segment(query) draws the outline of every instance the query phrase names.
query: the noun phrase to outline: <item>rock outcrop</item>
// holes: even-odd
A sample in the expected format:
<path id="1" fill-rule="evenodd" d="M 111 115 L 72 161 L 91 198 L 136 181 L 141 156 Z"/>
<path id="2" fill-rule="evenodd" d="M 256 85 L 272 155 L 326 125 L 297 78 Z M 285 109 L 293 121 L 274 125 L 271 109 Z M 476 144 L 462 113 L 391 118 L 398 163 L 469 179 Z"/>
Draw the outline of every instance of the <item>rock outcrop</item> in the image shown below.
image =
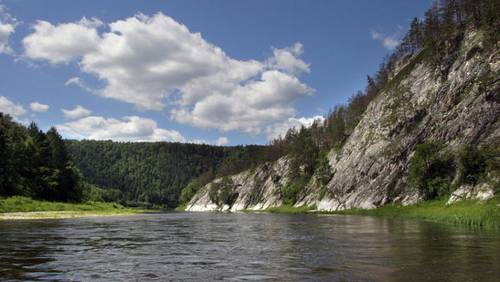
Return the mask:
<path id="1" fill-rule="evenodd" d="M 296 205 L 316 206 L 320 210 L 331 211 L 352 208 L 373 208 L 389 203 L 413 204 L 420 200 L 418 192 L 408 187 L 407 180 L 409 162 L 416 145 L 427 140 L 438 140 L 444 142 L 452 148 L 457 148 L 465 144 L 479 144 L 500 136 L 499 118 L 500 114 L 500 100 L 499 96 L 500 84 L 500 55 L 498 51 L 486 52 L 483 48 L 480 34 L 469 33 L 463 43 L 457 57 L 446 66 L 447 72 L 443 77 L 443 66 L 437 67 L 431 65 L 424 60 L 425 50 L 401 61 L 397 73 L 392 74 L 389 84 L 370 104 L 361 120 L 342 148 L 337 152 L 332 150 L 328 156 L 333 176 L 326 186 L 321 185 L 314 175 L 305 187 Z M 190 211 L 260 209 L 281 205 L 281 190 L 288 180 L 289 159 L 285 156 L 274 163 L 269 163 L 231 177 L 234 184 L 233 190 L 237 196 L 231 206 L 220 207 L 212 203 L 208 194 L 212 183 L 205 186 L 194 196 L 186 209 Z M 463 188 L 463 196 L 473 188 Z"/>

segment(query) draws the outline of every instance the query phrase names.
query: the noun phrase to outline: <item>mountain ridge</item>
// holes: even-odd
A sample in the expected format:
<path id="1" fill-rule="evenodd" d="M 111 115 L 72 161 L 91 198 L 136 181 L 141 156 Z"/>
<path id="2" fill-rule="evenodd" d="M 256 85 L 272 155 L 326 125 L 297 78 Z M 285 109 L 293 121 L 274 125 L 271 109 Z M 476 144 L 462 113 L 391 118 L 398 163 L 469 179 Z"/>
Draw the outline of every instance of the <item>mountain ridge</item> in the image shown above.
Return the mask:
<path id="1" fill-rule="evenodd" d="M 423 199 L 422 192 L 408 186 L 409 165 L 417 145 L 427 141 L 441 141 L 453 152 L 466 145 L 481 146 L 489 142 L 497 142 L 500 135 L 499 117 L 500 113 L 499 97 L 500 81 L 498 77 L 500 66 L 498 49 L 485 49 L 483 32 L 475 30 L 467 32 L 454 60 L 435 65 L 424 59 L 425 49 L 417 53 L 406 63 L 395 73 L 389 81 L 388 87 L 370 102 L 361 120 L 340 150 L 333 149 L 328 152 L 328 159 L 333 176 L 326 186 L 326 190 L 319 185 L 317 177 L 313 175 L 301 191 L 295 206 L 316 206 L 317 210 L 328 211 L 356 208 L 373 208 L 389 203 L 413 204 Z M 211 189 L 223 180 L 219 179 L 203 187 L 187 206 L 187 211 L 262 209 L 283 205 L 283 192 L 289 172 L 285 169 L 281 169 L 279 174 L 280 181 L 272 184 L 273 168 L 289 163 L 289 157 L 284 157 L 275 163 L 263 165 L 252 173 L 247 171 L 231 177 L 233 184 L 229 189 L 233 194 L 238 195 L 233 203 L 218 204 L 213 202 L 208 195 Z M 494 183 L 481 188 L 481 192 L 473 186 L 460 186 L 457 190 L 465 190 L 473 197 L 485 190 L 493 191 L 499 180 L 490 175 Z M 248 200 L 253 191 L 262 190 L 273 197 L 257 204 Z M 448 73 L 443 78 L 443 69 L 447 69 Z M 257 183 L 263 183 L 260 187 Z"/>

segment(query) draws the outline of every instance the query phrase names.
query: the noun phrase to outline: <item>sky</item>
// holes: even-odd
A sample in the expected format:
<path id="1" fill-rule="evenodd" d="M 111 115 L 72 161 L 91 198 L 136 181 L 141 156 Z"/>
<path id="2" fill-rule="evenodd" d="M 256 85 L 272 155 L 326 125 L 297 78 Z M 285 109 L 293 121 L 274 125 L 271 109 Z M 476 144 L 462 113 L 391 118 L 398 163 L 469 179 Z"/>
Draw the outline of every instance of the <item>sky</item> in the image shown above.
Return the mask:
<path id="1" fill-rule="evenodd" d="M 160 0 L 138 1 L 106 0 L 76 1 L 56 0 L 46 1 L 0 0 L 0 112 L 8 113 L 24 125 L 34 120 L 44 131 L 54 125 L 65 138 L 125 141 L 162 141 L 204 143 L 218 145 L 263 144 L 285 132 L 288 128 L 311 124 L 314 119 L 321 119 L 333 106 L 347 102 L 351 95 L 366 86 L 366 76 L 375 72 L 384 57 L 395 48 L 414 17 L 421 17 L 431 4 L 431 0 L 406 1 L 394 0 L 303 1 L 283 0 L 236 1 L 224 0 Z"/>

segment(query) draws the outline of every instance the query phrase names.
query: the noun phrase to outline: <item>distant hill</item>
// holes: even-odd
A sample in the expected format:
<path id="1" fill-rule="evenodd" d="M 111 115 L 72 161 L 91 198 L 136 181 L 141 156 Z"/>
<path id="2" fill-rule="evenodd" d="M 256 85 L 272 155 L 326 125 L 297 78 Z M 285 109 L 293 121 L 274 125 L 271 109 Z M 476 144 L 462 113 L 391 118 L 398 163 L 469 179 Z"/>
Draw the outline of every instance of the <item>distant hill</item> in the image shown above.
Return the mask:
<path id="1" fill-rule="evenodd" d="M 118 200 L 130 205 L 143 205 L 147 204 L 164 205 L 171 207 L 177 206 L 181 190 L 194 178 L 200 178 L 203 183 L 210 181 L 216 176 L 220 176 L 238 172 L 264 162 L 276 159 L 280 156 L 279 152 L 271 152 L 270 147 L 256 145 L 228 147 L 194 144 L 171 143 L 165 142 L 143 143 L 130 143 L 106 141 L 94 141 L 90 140 L 78 141 L 70 140 L 65 142 L 69 153 L 86 181 L 106 190 L 114 189 L 119 191 Z"/>

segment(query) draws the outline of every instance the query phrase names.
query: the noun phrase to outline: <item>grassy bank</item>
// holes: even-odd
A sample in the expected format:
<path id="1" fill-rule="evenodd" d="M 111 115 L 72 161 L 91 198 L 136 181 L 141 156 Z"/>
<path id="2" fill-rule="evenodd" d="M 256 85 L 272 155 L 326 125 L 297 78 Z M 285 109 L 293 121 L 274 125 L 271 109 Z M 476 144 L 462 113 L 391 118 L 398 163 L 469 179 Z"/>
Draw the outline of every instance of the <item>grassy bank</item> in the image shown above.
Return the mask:
<path id="1" fill-rule="evenodd" d="M 314 211 L 314 207 L 303 207 L 283 206 L 270 208 L 264 211 L 275 213 L 287 213 L 291 214 L 308 213 L 353 215 L 376 216 L 406 218 L 427 220 L 436 222 L 465 225 L 473 227 L 480 227 L 500 229 L 500 196 L 486 202 L 472 201 L 463 201 L 450 205 L 446 205 L 446 200 L 431 201 L 409 206 L 388 205 L 375 209 L 368 210 L 364 209 L 354 209 L 332 212 L 328 212 Z"/>
<path id="2" fill-rule="evenodd" d="M 301 207 L 294 207 L 290 205 L 284 205 L 282 206 L 276 207 L 272 207 L 265 210 L 264 209 L 265 212 L 276 213 L 285 213 L 294 214 L 307 213 L 312 211 L 316 208 L 314 207 L 303 206 Z"/>
<path id="3" fill-rule="evenodd" d="M 450 205 L 445 205 L 446 201 L 444 200 L 425 202 L 416 205 L 408 206 L 401 206 L 389 205 L 370 210 L 354 209 L 336 212 L 337 214 L 394 217 L 420 219 L 444 223 L 465 225 L 473 227 L 480 227 L 500 229 L 500 198 L 498 197 L 486 202 L 472 201 L 463 201 Z"/>
<path id="4" fill-rule="evenodd" d="M 181 212 L 186 210 L 187 206 L 188 205 L 180 205 L 174 209 L 174 211 Z"/>
<path id="5" fill-rule="evenodd" d="M 0 199 L 0 220 L 5 219 L 27 219 L 50 218 L 69 218 L 76 217 L 99 216 L 124 215 L 152 212 L 148 210 L 127 208 L 115 203 L 90 202 L 86 203 L 73 203 L 51 202 L 34 200 L 27 197 L 14 196 L 6 199 Z"/>

